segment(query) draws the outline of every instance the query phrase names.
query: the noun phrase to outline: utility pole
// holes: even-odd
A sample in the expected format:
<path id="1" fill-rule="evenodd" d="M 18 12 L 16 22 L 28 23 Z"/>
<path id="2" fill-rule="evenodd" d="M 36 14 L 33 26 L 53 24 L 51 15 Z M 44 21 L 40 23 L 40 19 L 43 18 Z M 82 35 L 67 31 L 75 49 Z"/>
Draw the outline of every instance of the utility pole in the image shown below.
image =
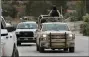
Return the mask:
<path id="1" fill-rule="evenodd" d="M 62 5 L 61 7 L 61 16 L 62 14 Z"/>
<path id="2" fill-rule="evenodd" d="M 86 16 L 86 11 L 87 13 L 86 8 L 86 0 L 84 0 L 84 8 L 85 6 L 84 12 Z"/>
<path id="3" fill-rule="evenodd" d="M 1 0 L 0 1 L 0 26 L 1 24 L 1 11 L 2 13 L 1 4 Z M 0 45 L 0 57 L 1 57 L 2 53 L 1 55 L 1 44 Z M 0 28 L 1 30 L 1 26 Z M 1 39 L 0 42 L 1 43 Z"/>
<path id="4" fill-rule="evenodd" d="M 62 18 L 62 23 L 64 18 L 62 12 L 63 9 L 61 5 L 61 13 L 60 14 Z"/>

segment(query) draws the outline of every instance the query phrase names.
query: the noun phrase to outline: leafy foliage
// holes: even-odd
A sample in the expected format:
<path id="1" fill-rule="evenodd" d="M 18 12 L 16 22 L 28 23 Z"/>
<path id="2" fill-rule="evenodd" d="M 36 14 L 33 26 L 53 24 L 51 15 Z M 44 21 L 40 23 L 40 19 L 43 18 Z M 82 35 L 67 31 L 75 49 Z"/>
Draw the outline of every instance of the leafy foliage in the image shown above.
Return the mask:
<path id="1" fill-rule="evenodd" d="M 6 2 L 2 2 L 2 15 L 5 16 L 9 16 L 13 18 L 15 18 L 17 14 L 17 10 L 15 8 L 12 4 L 8 4 L 7 0 Z"/>
<path id="2" fill-rule="evenodd" d="M 62 5 L 63 9 L 63 14 L 65 10 L 64 10 L 66 6 L 66 0 L 62 1 L 52 0 L 47 0 L 35 1 L 29 0 L 29 1 L 26 5 L 26 9 L 25 12 L 26 10 L 26 15 L 36 16 L 37 17 L 41 14 L 48 14 L 48 10 L 51 10 L 52 5 L 56 5 L 58 10 L 60 10 Z"/>
<path id="3" fill-rule="evenodd" d="M 89 14 L 85 15 L 87 16 L 83 16 L 84 24 L 83 23 L 81 28 L 83 29 L 81 29 L 83 34 L 84 35 L 88 35 L 89 37 Z"/>
<path id="4" fill-rule="evenodd" d="M 83 16 L 84 23 L 85 22 L 89 22 L 89 14 L 86 14 L 86 16 Z"/>
<path id="5" fill-rule="evenodd" d="M 89 36 L 89 23 L 85 22 L 83 25 L 83 35 L 85 35 Z"/>
<path id="6" fill-rule="evenodd" d="M 35 16 L 36 17 L 40 15 L 40 14 L 44 14 L 46 12 L 44 12 L 47 7 L 46 8 L 47 4 L 48 3 L 44 3 L 43 1 L 33 1 L 31 2 L 27 5 L 26 10 L 27 15 Z M 28 9 L 28 13 L 27 11 Z M 28 5 L 29 5 L 29 6 L 28 7 Z"/>
<path id="7" fill-rule="evenodd" d="M 76 8 L 75 8 L 77 16 L 76 14 L 76 18 L 77 17 L 79 21 L 84 19 L 82 19 L 82 15 L 83 17 L 85 13 L 85 8 L 84 1 L 77 1 L 76 4 Z"/>

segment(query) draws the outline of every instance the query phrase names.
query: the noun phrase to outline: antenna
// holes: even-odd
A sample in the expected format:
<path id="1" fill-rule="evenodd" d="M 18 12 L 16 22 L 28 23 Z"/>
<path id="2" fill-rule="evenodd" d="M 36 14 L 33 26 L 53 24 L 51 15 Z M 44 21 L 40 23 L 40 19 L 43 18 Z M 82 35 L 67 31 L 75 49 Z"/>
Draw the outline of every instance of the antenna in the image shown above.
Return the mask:
<path id="1" fill-rule="evenodd" d="M 63 18 L 64 18 L 62 14 L 62 5 L 61 7 L 61 13 L 62 21 L 63 23 Z"/>
<path id="2" fill-rule="evenodd" d="M 62 14 L 62 5 L 61 7 L 61 16 Z"/>

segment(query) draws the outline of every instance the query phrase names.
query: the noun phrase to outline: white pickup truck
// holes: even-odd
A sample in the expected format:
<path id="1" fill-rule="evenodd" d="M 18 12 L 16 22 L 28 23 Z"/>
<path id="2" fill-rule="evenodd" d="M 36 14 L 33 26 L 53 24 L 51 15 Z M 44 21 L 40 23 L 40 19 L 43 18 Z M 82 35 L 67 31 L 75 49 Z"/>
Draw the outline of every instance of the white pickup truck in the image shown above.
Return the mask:
<path id="1" fill-rule="evenodd" d="M 0 46 L 1 50 L 1 56 L 5 56 L 6 57 L 10 56 L 11 57 L 11 56 L 14 57 L 19 57 L 19 55 L 16 43 L 17 41 L 17 40 L 14 27 L 13 28 L 10 24 L 6 23 L 3 17 L 2 16 L 0 20 L 1 22 L 1 48 Z"/>
<path id="2" fill-rule="evenodd" d="M 35 33 L 37 28 L 37 26 L 36 22 L 32 21 L 27 21 L 29 22 L 22 22 L 17 25 L 16 33 L 17 39 L 17 45 L 21 45 L 21 43 L 24 43 L 31 42 L 29 43 L 34 42 L 36 41 L 36 37 Z"/>
<path id="3" fill-rule="evenodd" d="M 42 52 L 44 52 L 45 49 L 53 49 L 51 50 L 59 49 L 57 50 L 62 49 L 64 49 L 64 51 L 74 52 L 75 48 L 75 36 L 70 30 L 67 24 L 62 22 L 45 22 L 47 23 L 42 23 L 41 28 L 42 29 L 38 29 L 37 32 L 36 46 L 36 50 Z"/>

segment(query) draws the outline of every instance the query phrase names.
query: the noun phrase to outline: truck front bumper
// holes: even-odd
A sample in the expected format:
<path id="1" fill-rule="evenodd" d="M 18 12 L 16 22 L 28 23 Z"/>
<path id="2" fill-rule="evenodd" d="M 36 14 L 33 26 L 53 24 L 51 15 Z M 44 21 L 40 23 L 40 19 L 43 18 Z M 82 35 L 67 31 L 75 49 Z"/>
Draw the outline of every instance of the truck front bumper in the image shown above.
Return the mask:
<path id="1" fill-rule="evenodd" d="M 60 49 L 65 48 L 74 47 L 75 45 L 75 43 L 73 42 L 68 42 L 65 47 L 65 43 L 51 43 L 51 46 L 50 43 L 45 41 L 41 41 L 41 42 L 40 46 L 45 48 L 48 49 L 53 49 L 51 48 Z"/>
<path id="2" fill-rule="evenodd" d="M 19 42 L 36 42 L 36 38 L 34 37 L 20 37 L 16 40 Z"/>

